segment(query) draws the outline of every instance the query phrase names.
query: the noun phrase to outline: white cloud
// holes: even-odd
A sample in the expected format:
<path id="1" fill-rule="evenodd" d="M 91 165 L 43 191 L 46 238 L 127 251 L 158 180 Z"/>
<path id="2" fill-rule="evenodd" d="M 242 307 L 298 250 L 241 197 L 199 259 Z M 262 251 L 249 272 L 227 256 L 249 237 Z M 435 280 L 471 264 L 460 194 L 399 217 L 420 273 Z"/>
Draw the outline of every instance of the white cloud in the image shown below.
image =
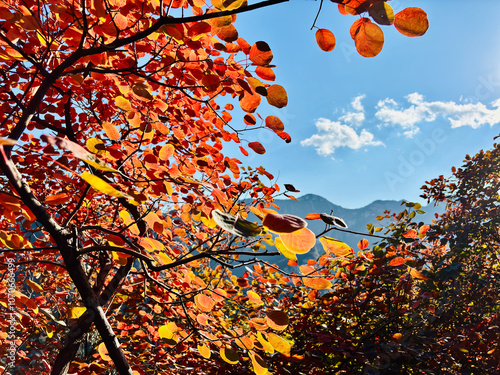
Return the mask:
<path id="1" fill-rule="evenodd" d="M 492 110 L 482 103 L 458 103 L 450 101 L 446 102 L 439 101 L 429 102 L 425 101 L 423 95 L 416 93 L 412 93 L 405 97 L 410 106 L 406 107 L 401 106 L 394 100 L 389 98 L 378 102 L 376 107 L 377 111 L 375 116 L 385 124 L 401 126 L 404 135 L 411 137 L 420 131 L 417 124 L 424 122 L 430 122 L 434 121 L 439 117 L 444 118 L 450 122 L 452 128 L 456 128 L 465 126 L 469 126 L 475 129 L 483 125 L 494 125 L 500 123 L 500 98 L 491 104 Z"/>
<path id="2" fill-rule="evenodd" d="M 351 105 L 354 111 L 350 111 L 346 112 L 340 118 L 339 116 L 339 121 L 355 126 L 361 126 L 365 119 L 364 108 L 361 101 L 367 96 L 363 94 L 356 97 L 351 101 Z"/>
<path id="3" fill-rule="evenodd" d="M 312 135 L 311 137 L 301 141 L 301 146 L 314 146 L 318 154 L 326 156 L 334 153 L 337 148 L 342 147 L 348 147 L 352 149 L 358 149 L 365 146 L 376 146 L 383 145 L 383 143 L 379 141 L 375 141 L 373 134 L 364 129 L 358 135 L 353 128 L 340 122 L 331 120 L 324 118 L 319 118 L 315 123 L 317 130 L 317 134 Z"/>

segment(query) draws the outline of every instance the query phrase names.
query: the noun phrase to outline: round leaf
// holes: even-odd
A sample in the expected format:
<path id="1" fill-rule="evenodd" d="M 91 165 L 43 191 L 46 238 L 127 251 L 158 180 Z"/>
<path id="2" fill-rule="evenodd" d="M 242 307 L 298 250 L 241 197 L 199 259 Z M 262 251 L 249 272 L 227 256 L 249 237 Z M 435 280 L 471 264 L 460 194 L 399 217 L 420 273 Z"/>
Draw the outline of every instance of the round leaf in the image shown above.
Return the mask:
<path id="1" fill-rule="evenodd" d="M 249 59 L 256 65 L 260 66 L 264 66 L 269 65 L 273 58 L 272 52 L 269 46 L 266 42 L 262 41 L 258 41 L 252 46 L 250 50 Z"/>
<path id="2" fill-rule="evenodd" d="M 314 246 L 316 242 L 315 234 L 307 228 L 303 228 L 299 230 L 292 233 L 281 233 L 280 237 L 283 243 L 290 252 L 297 254 L 304 254 L 310 251 Z"/>
<path id="3" fill-rule="evenodd" d="M 267 94 L 266 98 L 269 104 L 275 107 L 280 108 L 287 106 L 288 102 L 288 99 L 287 94 L 285 90 L 282 86 L 278 85 L 271 85 L 271 86 L 267 88 Z"/>
<path id="4" fill-rule="evenodd" d="M 290 352 L 292 345 L 289 341 L 271 332 L 269 333 L 268 334 L 268 338 L 269 342 L 277 352 L 284 354 L 286 354 L 290 353 Z"/>
<path id="5" fill-rule="evenodd" d="M 266 151 L 263 145 L 259 142 L 249 142 L 248 145 L 248 147 L 258 154 L 264 154 Z"/>
<path id="6" fill-rule="evenodd" d="M 240 357 L 239 353 L 235 350 L 226 348 L 222 348 L 220 351 L 220 355 L 222 359 L 226 362 L 230 364 L 237 364 L 239 361 Z"/>
<path id="7" fill-rule="evenodd" d="M 367 21 L 362 23 L 355 37 L 355 43 L 358 53 L 364 57 L 373 57 L 379 54 L 383 47 L 384 43 L 384 36 L 383 32 L 379 26 L 375 24 L 370 21 Z"/>
<path id="8" fill-rule="evenodd" d="M 352 249 L 346 244 L 342 242 L 332 238 L 328 237 L 323 237 L 318 240 L 321 242 L 326 253 L 330 254 L 332 253 L 337 256 L 340 257 L 344 257 L 349 255 L 353 253 Z"/>
<path id="9" fill-rule="evenodd" d="M 368 10 L 369 14 L 373 19 L 377 23 L 381 25 L 393 25 L 395 17 L 394 12 L 391 6 L 384 1 L 379 1 L 372 4 Z"/>
<path id="10" fill-rule="evenodd" d="M 429 27 L 429 23 L 426 12 L 419 8 L 415 7 L 411 7 L 403 10 L 396 14 L 394 24 L 395 28 L 402 34 L 406 36 L 413 37 L 421 36 L 425 34 Z"/>
<path id="11" fill-rule="evenodd" d="M 314 277 L 316 278 L 304 278 L 303 281 L 304 285 L 316 290 L 321 290 L 328 289 L 332 287 L 332 283 L 324 278 Z"/>
<path id="12" fill-rule="evenodd" d="M 212 298 L 204 294 L 199 294 L 195 296 L 194 300 L 196 305 L 200 310 L 204 312 L 208 312 L 212 311 L 213 307 L 214 307 L 215 303 Z"/>
<path id="13" fill-rule="evenodd" d="M 326 29 L 318 29 L 315 35 L 318 46 L 325 52 L 329 52 L 333 50 L 336 44 L 336 40 L 334 35 L 330 30 Z"/>
<path id="14" fill-rule="evenodd" d="M 276 132 L 282 132 L 284 129 L 284 125 L 283 123 L 278 117 L 274 116 L 267 116 L 265 120 L 265 125 L 269 128 Z"/>
<path id="15" fill-rule="evenodd" d="M 281 331 L 285 329 L 288 325 L 289 324 L 289 320 L 288 316 L 285 312 L 277 310 L 266 311 L 266 320 L 269 327 L 275 330 Z"/>
<path id="16" fill-rule="evenodd" d="M 250 93 L 246 90 L 244 93 L 240 95 L 239 99 L 239 103 L 242 110 L 249 113 L 253 113 L 261 103 L 261 95 L 260 95 L 256 93 Z"/>

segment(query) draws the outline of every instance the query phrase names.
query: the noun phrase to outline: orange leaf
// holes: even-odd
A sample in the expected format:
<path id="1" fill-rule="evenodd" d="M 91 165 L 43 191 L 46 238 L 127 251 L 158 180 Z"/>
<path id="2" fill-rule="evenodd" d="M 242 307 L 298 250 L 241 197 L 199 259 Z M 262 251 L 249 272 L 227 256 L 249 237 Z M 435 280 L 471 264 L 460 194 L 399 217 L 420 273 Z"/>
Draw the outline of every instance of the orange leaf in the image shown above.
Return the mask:
<path id="1" fill-rule="evenodd" d="M 159 156 L 160 159 L 165 161 L 169 159 L 174 153 L 175 151 L 175 147 L 171 144 L 166 144 L 160 149 Z"/>
<path id="2" fill-rule="evenodd" d="M 359 241 L 357 245 L 360 250 L 363 250 L 369 246 L 369 244 L 368 240 L 364 239 L 363 239 Z"/>
<path id="3" fill-rule="evenodd" d="M 377 25 L 368 20 L 362 23 L 355 37 L 355 43 L 358 53 L 364 57 L 373 57 L 379 54 L 383 47 L 384 43 L 384 35 L 382 29 Z"/>
<path id="4" fill-rule="evenodd" d="M 252 150 L 258 154 L 264 154 L 266 151 L 264 147 L 261 143 L 257 142 L 249 142 L 248 145 L 248 147 L 252 149 Z"/>
<path id="5" fill-rule="evenodd" d="M 252 46 L 250 50 L 249 59 L 256 65 L 260 66 L 264 66 L 269 65 L 273 58 L 272 52 L 269 46 L 266 42 L 262 41 L 258 41 Z"/>
<path id="6" fill-rule="evenodd" d="M 316 277 L 314 278 L 304 278 L 303 281 L 304 285 L 316 290 L 321 290 L 328 289 L 332 287 L 332 283 L 324 278 L 320 278 Z"/>
<path id="7" fill-rule="evenodd" d="M 242 146 L 239 146 L 240 151 L 246 156 L 247 156 L 249 155 L 248 151 L 243 148 Z"/>
<path id="8" fill-rule="evenodd" d="M 257 66 L 255 70 L 255 73 L 261 78 L 268 81 L 274 81 L 276 77 L 274 72 L 271 68 L 262 66 Z"/>
<path id="9" fill-rule="evenodd" d="M 98 347 L 98 351 L 101 357 L 104 361 L 111 361 L 111 357 L 109 357 L 107 348 L 106 347 L 103 341 Z"/>
<path id="10" fill-rule="evenodd" d="M 108 122 L 103 122 L 102 126 L 107 136 L 112 140 L 119 140 L 120 138 L 120 133 L 113 124 L 112 124 Z"/>
<path id="11" fill-rule="evenodd" d="M 197 348 L 199 352 L 205 359 L 209 359 L 211 355 L 211 353 L 210 348 L 205 344 L 201 344 L 203 345 L 197 345 Z"/>
<path id="12" fill-rule="evenodd" d="M 415 7 L 410 7 L 401 11 L 395 15 L 395 19 L 394 24 L 395 28 L 402 34 L 406 36 L 413 37 L 421 36 L 425 34 L 429 27 L 429 23 L 426 12 L 419 8 Z"/>
<path id="13" fill-rule="evenodd" d="M 314 246 L 316 242 L 316 238 L 313 232 L 307 228 L 303 228 L 291 233 L 281 233 L 280 236 L 281 239 L 286 248 L 291 252 L 297 254 L 304 254 L 310 251 Z"/>
<path id="14" fill-rule="evenodd" d="M 256 120 L 254 115 L 250 114 L 246 114 L 243 119 L 243 120 L 246 125 L 254 125 L 256 124 Z"/>
<path id="15" fill-rule="evenodd" d="M 266 312 L 266 319 L 268 326 L 272 329 L 280 331 L 285 330 L 289 323 L 289 319 L 288 316 L 285 312 L 278 310 L 272 310 Z"/>
<path id="16" fill-rule="evenodd" d="M 269 229 L 274 232 L 281 233 L 290 233 L 306 227 L 308 223 L 298 216 L 285 214 L 283 215 L 272 213 L 268 213 L 265 217 L 263 221 L 263 225 Z"/>
<path id="17" fill-rule="evenodd" d="M 408 231 L 405 233 L 401 235 L 406 238 L 410 238 L 412 239 L 416 238 L 417 234 L 418 234 L 416 230 L 414 229 L 412 229 Z"/>
<path id="18" fill-rule="evenodd" d="M 401 257 L 396 257 L 390 261 L 389 266 L 399 266 L 404 264 L 405 262 L 405 260 Z"/>
<path id="19" fill-rule="evenodd" d="M 276 132 L 282 132 L 284 129 L 284 125 L 283 123 L 278 117 L 274 116 L 267 116 L 265 120 L 265 125 L 269 128 Z"/>
<path id="20" fill-rule="evenodd" d="M 280 108 L 287 106 L 288 102 L 288 99 L 286 91 L 282 86 L 278 85 L 271 85 L 271 86 L 267 88 L 267 94 L 266 98 L 269 104 L 275 107 Z"/>
<path id="21" fill-rule="evenodd" d="M 217 34 L 217 37 L 226 42 L 232 42 L 237 40 L 238 38 L 238 32 L 232 23 L 231 25 L 221 28 Z"/>
<path id="22" fill-rule="evenodd" d="M 243 94 L 240 95 L 239 99 L 239 103 L 242 110 L 249 113 L 253 113 L 261 103 L 261 97 L 260 95 L 256 93 L 252 93 L 252 94 L 244 90 Z"/>
<path id="23" fill-rule="evenodd" d="M 201 311 L 206 312 L 211 312 L 215 304 L 214 300 L 210 297 L 204 294 L 197 294 L 194 299 L 196 305 Z"/>
<path id="24" fill-rule="evenodd" d="M 411 267 L 409 267 L 409 270 L 410 274 L 413 278 L 422 280 L 426 281 L 430 278 L 427 277 L 417 270 Z"/>
<path id="25" fill-rule="evenodd" d="M 419 233 L 420 235 L 424 235 L 429 229 L 430 231 L 430 226 L 426 224 L 424 225 L 422 225 L 419 229 Z"/>
<path id="26" fill-rule="evenodd" d="M 318 213 L 310 213 L 306 215 L 305 219 L 310 220 L 321 220 L 320 214 Z"/>
<path id="27" fill-rule="evenodd" d="M 353 250 L 346 244 L 333 238 L 327 237 L 323 237 L 318 240 L 321 242 L 326 253 L 330 254 L 332 253 L 339 257 L 344 257 L 352 254 Z"/>
<path id="28" fill-rule="evenodd" d="M 66 193 L 60 193 L 58 194 L 57 194 L 49 196 L 45 199 L 45 203 L 49 205 L 56 205 L 65 203 L 69 201 L 71 197 Z"/>
<path id="29" fill-rule="evenodd" d="M 333 50 L 336 44 L 336 40 L 334 35 L 330 30 L 326 29 L 318 29 L 315 35 L 318 46 L 325 52 L 329 52 Z"/>

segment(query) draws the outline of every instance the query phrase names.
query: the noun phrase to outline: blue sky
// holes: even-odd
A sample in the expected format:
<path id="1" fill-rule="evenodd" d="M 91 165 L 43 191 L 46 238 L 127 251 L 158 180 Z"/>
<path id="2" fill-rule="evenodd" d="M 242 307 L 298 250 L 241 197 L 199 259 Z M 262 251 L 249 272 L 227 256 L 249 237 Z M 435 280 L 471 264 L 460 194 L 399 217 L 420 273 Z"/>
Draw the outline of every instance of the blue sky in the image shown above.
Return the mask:
<path id="1" fill-rule="evenodd" d="M 260 130 L 248 133 L 248 141 L 259 141 L 268 149 L 265 155 L 236 156 L 247 165 L 262 165 L 278 178 L 278 184 L 291 183 L 303 194 L 311 193 L 321 195 L 336 204 L 350 208 L 361 207 L 377 199 L 403 199 L 419 201 L 420 189 L 425 181 L 440 175 L 450 176 L 452 166 L 462 165 L 464 156 L 492 146 L 494 137 L 500 133 L 500 24 L 496 18 L 500 5 L 498 1 L 481 1 L 481 10 L 467 1 L 435 0 L 396 0 L 388 2 L 396 12 L 410 6 L 420 7 L 427 12 L 431 27 L 423 37 L 411 38 L 401 35 L 394 27 L 384 26 L 385 44 L 381 53 L 373 58 L 364 58 L 357 54 L 348 29 L 358 16 L 342 16 L 337 10 L 337 5 L 326 0 L 316 26 L 330 29 L 336 35 L 337 47 L 329 53 L 320 50 L 311 29 L 320 2 L 305 0 L 293 0 L 290 2 L 240 15 L 236 23 L 239 34 L 251 44 L 259 40 L 267 41 L 274 54 L 276 82 L 287 89 L 289 100 L 287 108 L 278 110 L 265 104 L 258 111 L 261 116 L 274 115 L 280 117 L 293 141 L 288 145 L 271 132 Z M 241 116 L 233 116 L 237 122 Z"/>

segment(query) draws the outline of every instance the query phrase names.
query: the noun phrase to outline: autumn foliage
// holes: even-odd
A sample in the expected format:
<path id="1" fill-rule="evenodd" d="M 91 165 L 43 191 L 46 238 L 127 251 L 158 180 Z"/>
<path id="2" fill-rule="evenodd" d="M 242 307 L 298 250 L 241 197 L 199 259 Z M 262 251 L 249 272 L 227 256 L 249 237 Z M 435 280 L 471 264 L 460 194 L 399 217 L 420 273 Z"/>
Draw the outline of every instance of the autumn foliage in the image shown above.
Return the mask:
<path id="1" fill-rule="evenodd" d="M 2 358 L 15 347 L 15 371 L 26 374 L 118 374 L 250 373 L 349 373 L 384 370 L 381 360 L 389 356 L 391 372 L 409 368 L 456 372 L 461 368 L 498 369 L 496 300 L 498 215 L 489 216 L 496 207 L 492 174 L 484 172 L 482 183 L 487 189 L 468 185 L 467 173 L 474 167 L 478 174 L 499 163 L 495 153 L 481 155 L 455 172 L 455 183 L 443 178 L 428 184 L 427 197 L 450 203 L 450 210 L 433 227 L 415 220 L 420 208 L 410 202 L 401 214 L 381 216 L 392 223 L 369 227 L 355 248 L 334 238 L 334 230 L 348 231 L 347 223 L 330 213 L 311 213 L 304 218 L 279 213 L 272 201 L 280 189 L 268 170 L 243 166 L 244 156 L 267 152 L 248 130 L 259 127 L 275 134 L 277 141 L 292 141 L 278 116 L 265 116 L 266 103 L 278 109 L 288 106 L 288 93 L 276 80 L 271 47 L 264 41 L 245 41 L 235 28 L 236 14 L 283 1 L 275 0 L 249 5 L 244 1 L 173 0 L 169 1 L 102 0 L 80 1 L 5 1 L 0 4 L 0 215 L 1 325 Z M 339 4 L 339 13 L 356 17 L 350 34 L 362 56 L 375 56 L 383 48 L 384 36 L 380 26 L 392 25 L 406 36 L 422 36 L 429 25 L 424 11 L 411 7 L 395 14 L 385 1 L 351 1 Z M 319 28 L 315 37 L 322 50 L 331 51 L 336 43 L 333 33 Z M 326 231 L 316 235 L 307 226 L 309 220 L 322 220 Z M 320 258 L 298 263 L 316 247 L 325 252 Z M 241 159 L 225 153 L 227 143 L 237 143 Z M 286 270 L 273 265 L 272 259 L 288 259 Z M 285 195 L 295 200 L 296 187 L 287 184 Z M 2 371 L 13 370 L 3 358 Z M 250 211 L 259 218 L 257 223 L 248 219 Z M 487 303 L 476 303 L 479 294 Z"/>

